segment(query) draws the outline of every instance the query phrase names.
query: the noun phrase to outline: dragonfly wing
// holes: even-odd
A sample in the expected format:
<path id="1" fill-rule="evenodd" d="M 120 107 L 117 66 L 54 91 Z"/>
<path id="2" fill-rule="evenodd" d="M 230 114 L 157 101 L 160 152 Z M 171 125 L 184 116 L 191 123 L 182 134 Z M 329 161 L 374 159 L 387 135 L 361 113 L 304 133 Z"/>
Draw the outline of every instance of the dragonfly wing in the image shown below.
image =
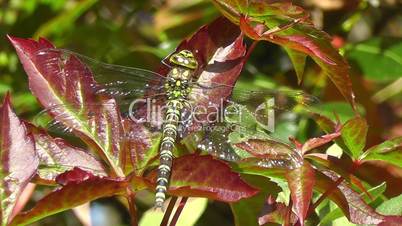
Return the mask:
<path id="1" fill-rule="evenodd" d="M 245 137 L 249 135 L 242 134 L 241 130 L 235 131 L 223 131 L 219 129 L 199 132 L 191 135 L 183 141 L 189 143 L 190 143 L 192 148 L 200 150 L 223 160 L 242 164 L 266 168 L 270 168 L 293 169 L 301 166 L 303 160 L 299 153 L 289 145 L 273 138 L 262 134 L 251 137 Z"/>
<path id="2" fill-rule="evenodd" d="M 191 109 L 187 111 L 187 115 L 192 114 L 192 121 L 188 120 L 187 126 L 190 131 L 196 131 L 201 129 L 207 125 L 213 124 L 217 122 L 225 122 L 236 123 L 245 126 L 253 126 L 257 123 L 267 130 L 272 131 L 275 129 L 275 123 L 285 115 L 300 113 L 305 113 L 310 107 L 318 102 L 317 98 L 301 91 L 281 90 L 271 90 L 251 91 L 237 90 L 229 86 L 216 84 L 210 87 L 195 86 L 192 90 L 190 97 L 190 101 Z M 224 94 L 222 97 L 218 94 Z"/>
<path id="3" fill-rule="evenodd" d="M 81 131 L 92 125 L 94 127 L 96 123 L 100 123 L 98 118 L 105 110 L 103 109 L 113 109 L 117 107 L 115 102 L 110 103 L 86 104 L 84 108 L 77 109 L 71 104 L 66 104 L 54 105 L 43 110 L 35 116 L 33 120 L 34 124 L 47 129 L 47 130 L 60 135 L 68 135 L 76 131 Z M 122 116 L 122 120 L 130 120 L 137 124 L 149 129 L 150 130 L 159 130 L 160 122 L 152 121 L 152 119 L 156 119 L 157 117 L 144 113 L 147 107 L 145 102 L 144 104 L 132 105 L 132 101 L 122 101 L 119 106 L 119 111 Z M 161 94 L 159 97 L 155 97 L 156 99 L 165 98 Z M 154 118 L 147 118 L 152 116 Z M 161 114 L 164 112 L 158 112 Z"/>
<path id="4" fill-rule="evenodd" d="M 69 50 L 51 48 L 53 49 L 44 49 L 37 52 L 36 55 L 38 61 L 43 63 L 44 69 L 48 70 L 49 75 L 50 74 L 64 73 L 64 68 L 71 58 L 78 59 L 91 73 L 85 73 L 88 78 L 87 82 L 93 82 L 93 92 L 97 94 L 102 94 L 110 96 L 116 99 L 133 99 L 149 95 L 154 95 L 163 91 L 163 82 L 166 78 L 164 76 L 154 72 L 143 69 L 109 64 L 101 62 L 96 60 Z M 74 68 L 69 67 L 70 73 L 73 73 Z M 76 70 L 82 70 L 82 67 L 77 67 Z"/>
<path id="5" fill-rule="evenodd" d="M 298 106 L 302 106 L 306 107 L 319 103 L 319 98 L 301 91 L 296 90 L 282 89 L 275 90 L 271 89 L 255 90 L 248 90 L 236 89 L 236 87 L 217 83 L 212 83 L 207 86 L 205 86 L 194 83 L 194 87 L 192 90 L 190 97 L 200 103 L 207 102 L 215 104 L 216 103 L 235 102 L 239 104 L 258 107 L 256 106 L 271 99 L 274 103 L 273 108 L 286 111 L 292 110 Z"/>

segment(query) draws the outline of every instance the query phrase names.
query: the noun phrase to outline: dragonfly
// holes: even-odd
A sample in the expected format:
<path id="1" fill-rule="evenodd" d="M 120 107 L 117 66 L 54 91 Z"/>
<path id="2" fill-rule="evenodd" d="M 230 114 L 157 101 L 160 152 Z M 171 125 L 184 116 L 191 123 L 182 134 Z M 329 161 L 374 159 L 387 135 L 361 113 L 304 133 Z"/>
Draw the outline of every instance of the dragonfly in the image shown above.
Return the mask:
<path id="1" fill-rule="evenodd" d="M 198 72 L 198 62 L 193 51 L 185 49 L 175 52 L 168 57 L 168 63 L 169 69 L 166 75 L 143 69 L 103 63 L 72 51 L 63 49 L 44 49 L 37 52 L 37 58 L 43 62 L 43 67 L 52 73 L 67 73 L 67 67 L 73 70 L 70 64 L 72 59 L 77 60 L 88 68 L 92 73 L 84 73 L 93 84 L 92 88 L 86 91 L 99 95 L 106 95 L 118 101 L 122 113 L 128 118 L 147 127 L 152 131 L 161 133 L 159 149 L 159 160 L 158 173 L 156 181 L 155 208 L 162 208 L 165 201 L 172 168 L 173 157 L 173 150 L 178 140 L 188 141 L 188 147 L 202 151 L 224 160 L 234 162 L 248 161 L 259 166 L 269 168 L 275 167 L 289 169 L 299 167 L 302 162 L 300 155 L 288 144 L 268 134 L 275 129 L 271 122 L 277 112 L 292 112 L 299 106 L 306 108 L 317 102 L 317 98 L 301 91 L 279 90 L 236 90 L 233 84 L 214 82 L 204 79 L 200 79 L 203 71 Z M 58 106 L 53 106 L 43 112 L 54 111 Z M 63 113 L 55 117 L 57 121 L 62 121 Z M 268 141 L 269 148 L 265 148 Z M 161 108 L 152 107 L 152 104 Z"/>

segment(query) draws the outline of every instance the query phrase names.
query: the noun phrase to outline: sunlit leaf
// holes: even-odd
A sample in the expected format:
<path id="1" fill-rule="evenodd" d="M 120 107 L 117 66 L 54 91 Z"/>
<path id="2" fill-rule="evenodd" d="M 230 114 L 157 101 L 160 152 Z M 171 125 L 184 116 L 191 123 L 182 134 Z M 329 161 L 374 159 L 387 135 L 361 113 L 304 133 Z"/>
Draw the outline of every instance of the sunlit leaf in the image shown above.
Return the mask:
<path id="1" fill-rule="evenodd" d="M 355 109 L 355 102 L 351 81 L 349 75 L 349 68 L 348 64 L 345 60 L 331 44 L 331 38 L 324 32 L 315 28 L 312 24 L 311 20 L 307 18 L 307 13 L 300 7 L 292 5 L 291 1 L 283 1 L 279 2 L 275 1 L 259 1 L 215 0 L 213 1 L 220 11 L 235 24 L 239 24 L 243 32 L 248 36 L 255 40 L 262 40 L 272 42 L 280 45 L 286 48 L 287 50 L 298 51 L 310 56 L 326 73 L 342 94 Z M 300 75 L 300 64 L 295 68 Z M 290 59 L 295 60 L 292 54 Z M 299 62 L 302 57 L 298 57 Z"/>
<path id="2" fill-rule="evenodd" d="M 112 168 L 117 175 L 124 176 L 120 164 L 120 160 L 121 140 L 123 136 L 123 130 L 119 111 L 115 100 L 105 96 L 99 95 L 95 95 L 92 91 L 97 84 L 94 80 L 91 71 L 74 56 L 67 57 L 57 51 L 50 51 L 45 54 L 40 54 L 40 50 L 45 50 L 55 47 L 45 39 L 41 39 L 37 42 L 32 40 L 17 38 L 9 36 L 9 40 L 14 46 L 28 76 L 30 89 L 40 102 L 56 120 L 73 131 L 78 136 L 84 140 L 89 146 L 95 148 L 99 153 Z"/>
<path id="3" fill-rule="evenodd" d="M 361 159 L 364 161 L 375 160 L 379 160 L 384 161 L 397 166 L 402 167 L 402 137 L 396 137 L 396 138 L 388 140 L 380 144 L 374 146 L 368 149 L 363 155 Z"/>
<path id="4" fill-rule="evenodd" d="M 257 189 L 249 185 L 242 179 L 238 173 L 232 172 L 228 164 L 218 160 L 213 159 L 211 155 L 201 156 L 193 154 L 180 157 L 174 160 L 173 165 L 170 185 L 168 190 L 168 194 L 178 196 L 205 197 L 211 199 L 227 202 L 235 202 L 245 198 L 251 197 L 258 193 Z M 156 170 L 146 177 L 152 183 L 148 186 L 154 189 L 154 184 L 156 180 Z"/>
<path id="5" fill-rule="evenodd" d="M 350 154 L 354 159 L 357 159 L 361 155 L 366 144 L 366 139 L 368 128 L 368 127 L 367 123 L 365 119 L 360 117 L 357 117 L 346 122 L 341 130 L 341 135 L 344 142 L 347 147 L 346 153 Z"/>
<path id="6" fill-rule="evenodd" d="M 31 135 L 29 135 L 26 127 L 16 115 L 11 107 L 10 96 L 7 94 L 0 109 L 0 155 L 1 159 L 0 168 L 0 188 L 1 202 L 0 206 L 1 220 L 1 225 L 7 225 L 10 220 L 9 218 L 11 214 L 19 196 L 32 177 L 36 172 L 39 162 L 38 158 L 35 151 L 34 141 Z"/>
<path id="7" fill-rule="evenodd" d="M 385 222 L 380 224 L 380 226 L 389 226 L 393 225 L 397 226 L 402 224 L 402 194 L 398 196 L 394 197 L 384 202 L 379 206 L 375 209 L 380 213 L 390 215 L 385 217 Z"/>
<path id="8" fill-rule="evenodd" d="M 123 122 L 125 133 L 124 145 L 122 157 L 122 166 L 126 174 L 130 173 L 134 170 L 136 175 L 140 175 L 146 168 L 145 167 L 150 161 L 158 155 L 159 142 L 152 144 L 152 137 L 151 132 L 147 130 L 144 126 L 137 123 L 129 119 L 125 119 Z"/>
<path id="9" fill-rule="evenodd" d="M 364 195 L 364 199 L 367 203 L 371 203 L 372 202 L 378 197 L 384 193 L 386 188 L 386 184 L 384 183 L 381 184 L 368 190 L 368 194 L 369 193 L 371 198 L 370 199 L 368 195 L 362 194 L 360 195 Z M 341 209 L 338 208 L 333 210 L 327 214 L 321 219 L 320 224 L 325 225 L 329 224 L 337 219 L 344 217 L 347 219 L 343 214 L 341 210 Z"/>
<path id="10" fill-rule="evenodd" d="M 298 79 L 298 81 L 300 84 L 302 80 L 305 67 L 307 55 L 303 53 L 296 51 L 293 50 L 289 48 L 285 48 L 293 65 L 295 69 L 296 74 Z"/>
<path id="11" fill-rule="evenodd" d="M 30 224 L 43 218 L 83 204 L 90 201 L 103 197 L 106 197 L 121 194 L 125 192 L 128 185 L 127 181 L 118 178 L 98 177 L 93 175 L 88 172 L 82 171 L 77 168 L 73 170 L 60 175 L 59 177 L 63 178 L 62 180 L 65 185 L 63 187 L 59 188 L 47 195 L 37 202 L 35 206 L 27 212 L 23 212 L 17 215 L 13 220 L 10 225 L 25 225 Z"/>
<path id="12" fill-rule="evenodd" d="M 378 224 L 383 222 L 386 217 L 378 213 L 364 201 L 362 197 L 356 192 L 352 189 L 343 181 L 338 187 L 339 189 L 345 197 L 347 201 L 349 208 L 349 214 L 345 216 L 347 216 L 352 223 L 359 224 Z M 328 171 L 322 171 L 335 182 L 339 177 L 335 173 Z"/>
<path id="13" fill-rule="evenodd" d="M 308 152 L 308 151 L 318 147 L 335 140 L 337 138 L 341 135 L 340 132 L 335 131 L 334 133 L 326 134 L 320 137 L 312 138 L 311 138 L 304 143 L 302 147 L 302 152 L 304 153 Z"/>
<path id="14" fill-rule="evenodd" d="M 350 105 L 349 105 L 345 102 L 324 102 L 326 103 L 321 103 L 311 107 L 311 110 L 315 113 L 317 113 L 330 119 L 336 122 L 338 116 L 341 123 L 344 123 L 348 120 L 355 117 L 355 114 L 353 110 Z M 363 108 L 358 105 L 358 110 L 363 116 L 364 114 L 364 108 Z M 329 131 L 325 131 L 328 132 L 332 132 L 333 130 Z"/>
<path id="15" fill-rule="evenodd" d="M 291 170 L 286 174 L 286 178 L 288 182 L 291 193 L 291 197 L 293 202 L 293 207 L 299 220 L 301 225 L 304 225 L 304 221 L 306 217 L 312 197 L 313 193 L 313 189 L 315 182 L 315 174 L 314 170 L 306 160 L 301 167 Z"/>
<path id="16" fill-rule="evenodd" d="M 101 162 L 99 161 L 93 156 L 82 149 L 69 145 L 66 141 L 61 138 L 52 138 L 44 129 L 38 128 L 30 124 L 28 127 L 34 138 L 36 151 L 40 160 L 38 175 L 40 179 L 50 182 L 55 182 L 55 178 L 60 174 L 73 169 L 74 167 L 78 167 L 99 176 L 106 176 L 107 174 Z"/>

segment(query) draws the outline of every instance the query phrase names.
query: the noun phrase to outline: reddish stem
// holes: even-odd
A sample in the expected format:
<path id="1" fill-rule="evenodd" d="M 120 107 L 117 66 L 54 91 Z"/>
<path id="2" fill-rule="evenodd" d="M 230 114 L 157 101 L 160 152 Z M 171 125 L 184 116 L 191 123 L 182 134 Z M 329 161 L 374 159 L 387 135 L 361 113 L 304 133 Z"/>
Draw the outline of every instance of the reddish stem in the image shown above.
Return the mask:
<path id="1" fill-rule="evenodd" d="M 258 40 L 254 40 L 250 47 L 249 47 L 245 56 L 243 59 L 243 63 L 246 63 L 246 60 L 247 62 L 252 52 L 255 48 L 258 42 L 259 42 Z"/>
<path id="2" fill-rule="evenodd" d="M 135 193 L 129 188 L 127 188 L 127 195 L 126 197 L 128 202 L 129 210 L 131 221 L 130 225 L 133 226 L 138 226 L 137 215 L 137 210 L 135 202 Z"/>
<path id="3" fill-rule="evenodd" d="M 186 204 L 188 199 L 188 197 L 182 197 L 178 207 L 177 208 L 175 213 L 173 217 L 171 223 L 170 221 L 170 226 L 175 226 L 180 216 L 180 215 Z"/>
<path id="4" fill-rule="evenodd" d="M 170 217 L 174 207 L 177 200 L 177 197 L 173 197 L 175 196 L 171 197 L 170 202 L 169 200 L 169 204 L 164 214 L 164 216 L 161 222 L 160 226 L 167 226 L 169 222 Z"/>

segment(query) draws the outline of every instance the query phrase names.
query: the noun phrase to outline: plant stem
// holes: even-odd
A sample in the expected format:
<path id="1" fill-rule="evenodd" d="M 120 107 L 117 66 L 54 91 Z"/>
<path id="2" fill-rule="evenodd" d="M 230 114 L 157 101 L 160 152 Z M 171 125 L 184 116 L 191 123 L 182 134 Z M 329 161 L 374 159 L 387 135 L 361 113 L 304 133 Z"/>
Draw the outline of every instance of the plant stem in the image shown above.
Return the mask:
<path id="1" fill-rule="evenodd" d="M 164 216 L 161 222 L 160 226 L 166 226 L 168 225 L 171 214 L 177 200 L 177 197 L 173 197 L 175 196 L 171 197 L 170 202 L 169 200 L 169 204 L 164 214 Z"/>
<path id="2" fill-rule="evenodd" d="M 170 226 L 175 226 L 179 218 L 181 213 L 185 206 L 188 199 L 188 197 L 182 197 L 178 207 L 177 208 L 170 224 Z"/>
<path id="3" fill-rule="evenodd" d="M 128 201 L 129 210 L 131 221 L 130 225 L 133 226 L 138 226 L 137 215 L 137 209 L 135 203 L 135 193 L 129 188 L 127 188 L 127 197 L 126 197 Z"/>
<path id="4" fill-rule="evenodd" d="M 244 58 L 243 59 L 243 63 L 245 64 L 248 60 L 252 52 L 255 48 L 258 42 L 259 42 L 258 40 L 254 40 L 253 42 L 247 51 L 247 52 Z"/>

